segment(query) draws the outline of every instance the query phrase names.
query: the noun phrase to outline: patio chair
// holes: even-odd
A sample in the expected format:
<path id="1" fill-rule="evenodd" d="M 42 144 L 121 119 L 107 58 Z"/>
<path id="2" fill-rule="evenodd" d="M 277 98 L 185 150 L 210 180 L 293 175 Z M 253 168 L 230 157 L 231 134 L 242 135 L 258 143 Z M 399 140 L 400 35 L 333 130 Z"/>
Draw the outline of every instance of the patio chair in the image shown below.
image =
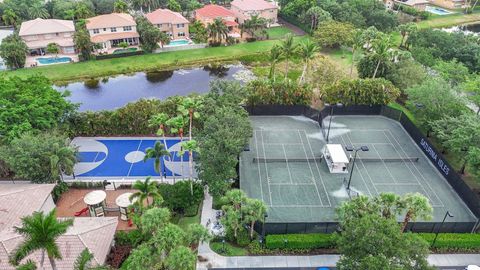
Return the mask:
<path id="1" fill-rule="evenodd" d="M 82 215 L 88 213 L 88 207 L 86 207 L 82 209 L 81 210 L 74 213 L 74 217 L 75 216 L 77 217 Z"/>

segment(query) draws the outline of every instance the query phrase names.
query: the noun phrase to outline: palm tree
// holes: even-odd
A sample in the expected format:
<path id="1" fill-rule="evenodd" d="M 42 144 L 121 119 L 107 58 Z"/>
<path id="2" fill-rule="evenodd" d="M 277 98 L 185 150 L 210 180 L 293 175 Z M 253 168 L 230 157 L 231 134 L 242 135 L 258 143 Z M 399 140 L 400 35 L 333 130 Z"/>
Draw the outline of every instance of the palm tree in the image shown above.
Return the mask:
<path id="1" fill-rule="evenodd" d="M 192 140 L 182 142 L 182 149 L 183 149 L 189 153 L 189 167 L 190 171 L 189 176 L 191 190 L 191 194 L 193 197 L 193 185 L 192 181 L 193 173 L 193 152 L 197 152 L 199 151 L 198 146 L 196 141 L 192 139 Z"/>
<path id="2" fill-rule="evenodd" d="M 78 19 L 85 19 L 90 17 L 94 14 L 92 12 L 87 5 L 83 3 L 78 3 L 75 9 L 75 14 Z"/>
<path id="3" fill-rule="evenodd" d="M 310 19 L 310 25 L 311 31 L 314 31 L 320 23 L 321 22 L 327 21 L 332 19 L 330 13 L 317 6 L 314 6 L 307 10 L 306 15 L 311 18 Z"/>
<path id="4" fill-rule="evenodd" d="M 179 135 L 180 139 L 181 144 L 183 141 L 184 131 L 184 127 L 187 125 L 186 120 L 183 115 L 177 115 L 176 117 L 169 119 L 166 123 L 166 125 L 170 128 L 170 132 L 175 135 Z M 185 152 L 182 148 L 181 148 L 179 152 L 177 152 L 177 156 L 179 155 L 181 158 L 181 171 L 182 177 L 184 177 L 183 162 L 183 156 Z"/>
<path id="5" fill-rule="evenodd" d="M 11 9 L 6 9 L 3 14 L 2 17 L 2 19 L 6 25 L 16 25 L 17 22 L 19 18 L 18 17 L 16 13 Z"/>
<path id="6" fill-rule="evenodd" d="M 163 138 L 163 143 L 167 148 L 166 133 L 166 124 L 169 118 L 169 116 L 165 113 L 160 113 L 153 115 L 149 120 L 149 126 L 157 126 L 159 127 L 156 133 L 158 136 L 162 136 Z M 171 156 L 169 156 L 169 161 L 172 161 Z M 173 174 L 173 175 L 175 179 L 175 174 Z"/>
<path id="7" fill-rule="evenodd" d="M 189 140 L 192 140 L 192 135 L 193 121 L 194 119 L 198 119 L 200 116 L 198 112 L 198 111 L 202 106 L 202 101 L 201 97 L 186 97 L 185 99 L 184 97 L 182 104 L 178 107 L 178 111 L 184 115 L 188 115 L 189 121 Z"/>
<path id="8" fill-rule="evenodd" d="M 77 150 L 71 147 L 67 144 L 62 146 L 58 144 L 54 144 L 52 147 L 54 153 L 50 157 L 51 172 L 53 180 L 63 180 L 63 174 L 72 175 L 74 167 L 77 161 L 77 156 L 76 158 Z"/>
<path id="9" fill-rule="evenodd" d="M 253 239 L 254 229 L 255 222 L 259 221 L 263 219 L 267 211 L 267 208 L 264 202 L 260 200 L 254 199 L 247 199 L 246 202 L 246 206 L 244 210 L 245 217 L 245 221 L 250 223 L 250 239 Z"/>
<path id="10" fill-rule="evenodd" d="M 391 49 L 392 45 L 389 36 L 382 35 L 380 36 L 374 40 L 372 46 L 372 52 L 373 56 L 377 59 L 377 64 L 373 75 L 372 78 L 375 78 L 381 63 L 385 62 L 390 60 L 391 54 Z"/>
<path id="11" fill-rule="evenodd" d="M 73 269 L 76 270 L 106 270 L 110 269 L 104 266 L 92 266 L 91 260 L 92 261 L 94 257 L 94 255 L 87 249 L 89 248 L 85 248 L 80 254 L 77 258 L 74 264 Z"/>
<path id="12" fill-rule="evenodd" d="M 245 21 L 242 25 L 241 27 L 242 33 L 243 35 L 243 31 L 247 32 L 253 38 L 258 38 L 258 33 L 262 33 L 262 35 L 265 35 L 265 28 L 266 30 L 268 24 L 267 20 L 257 15 L 252 15 L 250 19 L 246 20 Z"/>
<path id="13" fill-rule="evenodd" d="M 401 213 L 402 208 L 402 204 L 403 204 L 400 196 L 394 193 L 380 193 L 378 197 L 374 197 L 373 201 L 381 208 L 379 210 L 384 218 L 391 218 L 396 216 Z"/>
<path id="14" fill-rule="evenodd" d="M 43 2 L 34 2 L 32 6 L 28 9 L 28 15 L 30 19 L 42 18 L 45 19 L 49 17 L 49 14 L 47 10 L 43 4 L 41 3 Z"/>
<path id="15" fill-rule="evenodd" d="M 213 39 L 214 43 L 221 43 L 223 39 L 226 39 L 229 31 L 228 28 L 222 19 L 218 18 L 216 18 L 213 22 L 207 26 L 207 30 L 209 37 Z"/>
<path id="16" fill-rule="evenodd" d="M 28 260 L 27 261 L 27 262 L 16 267 L 16 270 L 37 270 L 37 266 L 35 262 L 30 259 Z"/>
<path id="17" fill-rule="evenodd" d="M 162 201 L 163 199 L 160 194 L 158 190 L 157 185 L 155 182 L 151 182 L 151 177 L 147 177 L 144 181 L 137 180 L 132 186 L 132 188 L 138 190 L 138 191 L 132 194 L 129 198 L 130 202 L 137 198 L 137 202 L 141 208 L 144 204 L 145 199 L 147 203 L 147 206 L 150 205 L 150 199 L 149 201 L 150 196 L 153 200 L 152 204 L 155 201 Z"/>
<path id="18" fill-rule="evenodd" d="M 282 48 L 277 45 L 275 45 L 270 49 L 269 59 L 271 66 L 270 65 L 269 77 L 271 80 L 272 78 L 275 83 L 275 70 L 276 64 L 280 61 L 282 54 Z"/>
<path id="19" fill-rule="evenodd" d="M 10 257 L 10 263 L 17 267 L 21 260 L 38 250 L 41 250 L 40 268 L 44 268 L 45 253 L 46 253 L 51 265 L 52 269 L 57 270 L 56 266 L 55 259 L 62 259 L 59 248 L 56 242 L 57 238 L 64 234 L 69 227 L 73 225 L 73 220 L 70 219 L 61 221 L 56 219 L 55 210 L 53 210 L 45 215 L 41 212 L 35 212 L 30 216 L 22 217 L 22 227 L 14 227 L 15 231 L 24 237 L 24 239 L 13 252 Z"/>
<path id="20" fill-rule="evenodd" d="M 281 42 L 282 53 L 285 58 L 286 62 L 285 71 L 285 78 L 287 78 L 288 74 L 289 62 L 290 58 L 294 55 L 296 47 L 296 46 L 294 43 L 293 35 L 289 33 L 290 34 L 285 35 L 285 39 Z"/>
<path id="21" fill-rule="evenodd" d="M 114 12 L 117 13 L 127 13 L 128 11 L 128 3 L 123 0 L 116 0 L 114 4 Z"/>
<path id="22" fill-rule="evenodd" d="M 415 221 L 418 217 L 426 220 L 431 219 L 431 215 L 433 211 L 433 209 L 429 201 L 426 197 L 419 193 L 409 193 L 404 196 L 402 200 L 403 208 L 406 209 L 406 213 L 404 219 L 401 229 L 402 232 L 404 232 L 410 220 Z"/>
<path id="23" fill-rule="evenodd" d="M 304 63 L 304 65 L 302 73 L 300 78 L 299 79 L 299 83 L 303 84 L 305 81 L 306 75 L 308 70 L 310 66 L 310 62 L 318 51 L 319 49 L 317 45 L 309 39 L 306 40 L 306 41 L 299 46 L 299 54 L 302 59 Z"/>
<path id="24" fill-rule="evenodd" d="M 166 156 L 170 157 L 170 153 L 166 150 L 164 145 L 160 142 L 156 141 L 153 148 L 147 148 L 146 150 L 146 154 L 144 157 L 144 162 L 145 162 L 150 159 L 154 159 L 154 171 L 160 174 L 162 179 L 163 179 L 165 175 L 163 175 L 163 164 L 160 160 L 165 156 Z"/>
<path id="25" fill-rule="evenodd" d="M 64 14 L 64 19 L 65 19 L 75 20 L 75 10 L 71 9 L 69 9 L 65 11 Z"/>

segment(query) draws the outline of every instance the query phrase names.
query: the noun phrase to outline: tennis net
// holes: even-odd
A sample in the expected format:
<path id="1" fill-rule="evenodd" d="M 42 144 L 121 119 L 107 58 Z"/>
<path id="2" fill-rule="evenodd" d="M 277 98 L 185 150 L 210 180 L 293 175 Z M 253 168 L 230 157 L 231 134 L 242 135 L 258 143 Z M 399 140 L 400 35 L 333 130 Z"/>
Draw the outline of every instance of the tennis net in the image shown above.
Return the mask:
<path id="1" fill-rule="evenodd" d="M 294 158 L 290 159 L 282 158 L 266 158 L 254 157 L 253 159 L 253 163 L 278 163 L 285 162 L 283 163 L 292 162 L 321 162 L 323 157 L 303 158 Z M 420 158 L 416 157 L 394 158 L 371 158 L 359 157 L 358 156 L 357 161 L 368 162 L 418 162 Z"/>

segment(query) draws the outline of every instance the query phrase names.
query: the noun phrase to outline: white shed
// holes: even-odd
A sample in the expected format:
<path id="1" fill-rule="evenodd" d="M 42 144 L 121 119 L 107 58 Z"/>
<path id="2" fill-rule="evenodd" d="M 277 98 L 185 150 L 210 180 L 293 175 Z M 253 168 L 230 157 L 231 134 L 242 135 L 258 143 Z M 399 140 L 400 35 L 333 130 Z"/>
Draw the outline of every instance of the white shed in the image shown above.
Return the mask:
<path id="1" fill-rule="evenodd" d="M 330 173 L 348 173 L 348 169 L 349 159 L 346 154 L 341 144 L 327 144 L 324 150 L 323 156 L 324 156 L 327 166 L 329 169 Z"/>

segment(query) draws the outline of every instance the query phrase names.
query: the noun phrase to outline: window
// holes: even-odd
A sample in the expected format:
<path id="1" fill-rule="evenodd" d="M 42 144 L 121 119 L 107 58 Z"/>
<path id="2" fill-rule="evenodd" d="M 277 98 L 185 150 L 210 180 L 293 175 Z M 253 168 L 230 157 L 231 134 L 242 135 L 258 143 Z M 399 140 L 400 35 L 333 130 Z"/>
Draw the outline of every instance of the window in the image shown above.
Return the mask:
<path id="1" fill-rule="evenodd" d="M 179 32 L 178 35 L 178 37 L 184 37 L 185 35 L 185 33 L 183 32 Z"/>
<path id="2" fill-rule="evenodd" d="M 157 25 L 160 29 L 162 26 L 162 24 L 157 24 Z"/>
<path id="3" fill-rule="evenodd" d="M 177 28 L 183 28 L 184 26 L 184 24 L 177 24 Z"/>
<path id="4" fill-rule="evenodd" d="M 108 30 L 105 28 L 103 28 L 103 31 L 106 32 Z"/>
<path id="5" fill-rule="evenodd" d="M 110 28 L 111 32 L 117 32 L 117 29 L 114 27 L 112 27 Z"/>
<path id="6" fill-rule="evenodd" d="M 123 31 L 131 31 L 132 29 L 132 27 L 130 26 L 124 26 L 123 29 Z"/>
<path id="7" fill-rule="evenodd" d="M 99 34 L 99 29 L 93 29 L 93 33 L 95 34 Z"/>

